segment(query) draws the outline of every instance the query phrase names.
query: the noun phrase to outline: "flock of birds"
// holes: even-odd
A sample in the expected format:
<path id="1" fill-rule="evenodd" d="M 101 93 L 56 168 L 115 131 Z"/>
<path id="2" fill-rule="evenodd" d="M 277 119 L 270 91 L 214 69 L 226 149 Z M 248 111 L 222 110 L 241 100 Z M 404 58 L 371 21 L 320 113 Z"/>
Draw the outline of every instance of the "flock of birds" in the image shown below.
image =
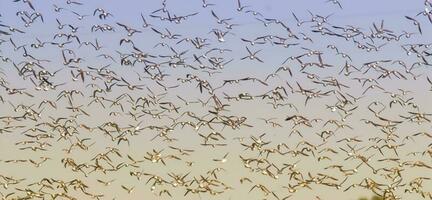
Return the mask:
<path id="1" fill-rule="evenodd" d="M 382 21 L 371 23 L 369 28 L 332 22 L 332 15 L 323 15 L 307 11 L 305 17 L 293 12 L 285 19 L 271 18 L 244 1 L 236 0 L 232 16 L 224 16 L 216 8 L 216 1 L 202 0 L 199 11 L 187 13 L 171 8 L 169 0 L 161 0 L 159 9 L 137 15 L 138 22 L 118 21 L 116 12 L 100 8 L 91 8 L 93 12 L 84 12 L 88 7 L 84 1 L 70 0 L 54 3 L 49 14 L 40 12 L 42 1 L 13 0 L 16 22 L 5 21 L 0 16 L 0 134 L 3 154 L 0 158 L 0 192 L 2 199 L 213 199 L 245 198 L 286 200 L 309 194 L 308 199 L 325 199 L 326 194 L 348 194 L 356 191 L 378 195 L 387 200 L 400 199 L 432 199 L 432 155 L 431 108 L 426 99 L 432 89 L 432 80 L 426 72 L 432 65 L 432 43 L 410 42 L 416 39 L 431 39 L 426 27 L 432 25 L 432 1 L 424 1 L 424 10 L 395 20 L 409 25 L 392 28 Z M 208 34 L 182 33 L 181 26 L 203 15 L 210 19 L 203 28 Z M 250 25 L 237 22 L 234 16 L 247 17 L 256 27 L 251 38 L 242 28 Z M 323 1 L 337 11 L 344 9 L 343 1 L 338 0 Z M 48 26 L 55 30 L 54 34 L 46 36 L 48 31 L 33 31 L 32 26 Z M 151 41 L 142 42 L 142 37 L 154 37 Z M 24 43 L 23 36 L 33 41 Z M 382 55 L 388 51 L 395 56 Z M 278 57 L 281 50 L 285 57 Z M 264 66 L 255 72 L 256 66 Z"/>

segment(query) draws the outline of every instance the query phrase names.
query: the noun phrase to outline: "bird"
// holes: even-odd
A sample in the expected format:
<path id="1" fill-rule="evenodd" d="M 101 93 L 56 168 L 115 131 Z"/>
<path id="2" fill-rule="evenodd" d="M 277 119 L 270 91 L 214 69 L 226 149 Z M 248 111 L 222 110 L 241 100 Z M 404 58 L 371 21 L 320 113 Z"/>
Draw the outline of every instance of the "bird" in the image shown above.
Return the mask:
<path id="1" fill-rule="evenodd" d="M 121 188 L 127 191 L 128 194 L 131 194 L 135 188 L 134 186 L 132 187 L 127 187 L 123 185 L 121 185 Z"/>
<path id="2" fill-rule="evenodd" d="M 413 18 L 408 16 L 405 16 L 405 18 L 411 21 L 412 21 L 413 25 L 415 25 L 417 28 L 420 34 L 422 34 L 422 30 L 421 27 L 420 22 Z"/>
<path id="3" fill-rule="evenodd" d="M 213 161 L 222 163 L 226 163 L 228 161 L 227 157 L 229 154 L 230 153 L 226 153 L 221 159 L 213 159 Z"/>
<path id="4" fill-rule="evenodd" d="M 341 3 L 340 4 L 339 0 L 328 0 L 325 2 L 334 4 L 339 5 L 337 6 L 341 9 L 343 9 Z"/>
<path id="5" fill-rule="evenodd" d="M 249 55 L 242 58 L 240 59 L 243 60 L 247 58 L 249 58 L 251 60 L 255 60 L 255 59 L 262 63 L 264 63 L 264 61 L 257 57 L 256 54 L 260 52 L 261 50 L 256 51 L 252 53 L 247 46 L 245 47 L 249 54 Z"/>

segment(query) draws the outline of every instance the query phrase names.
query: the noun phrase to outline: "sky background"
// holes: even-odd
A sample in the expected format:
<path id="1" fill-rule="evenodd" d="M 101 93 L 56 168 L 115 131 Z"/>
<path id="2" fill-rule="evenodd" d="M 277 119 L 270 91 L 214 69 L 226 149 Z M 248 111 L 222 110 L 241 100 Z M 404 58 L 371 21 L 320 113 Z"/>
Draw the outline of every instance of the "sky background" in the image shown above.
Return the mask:
<path id="1" fill-rule="evenodd" d="M 167 0 L 167 8 L 172 14 L 183 15 L 198 12 L 200 13 L 179 24 L 165 22 L 149 17 L 153 10 L 161 9 L 161 1 L 141 1 L 137 0 L 115 1 L 85 1 L 83 6 L 69 5 L 64 1 L 32 1 L 36 11 L 43 14 L 44 22 L 38 21 L 26 28 L 16 13 L 22 10 L 31 11 L 25 3 L 0 0 L 1 23 L 25 30 L 24 34 L 17 33 L 0 38 L 7 41 L 11 38 L 18 46 L 25 45 L 34 57 L 51 60 L 43 64 L 49 72 L 62 69 L 53 79 L 56 83 L 68 83 L 60 89 L 81 89 L 87 96 L 74 99 L 77 104 L 87 106 L 90 101 L 91 89 L 85 89 L 90 80 L 84 82 L 71 80 L 70 69 L 64 66 L 60 49 L 53 45 L 38 49 L 28 47 L 38 39 L 49 42 L 66 40 L 52 37 L 58 33 L 68 33 L 69 29 L 58 30 L 56 19 L 64 23 L 80 27 L 77 34 L 82 42 L 98 40 L 103 48 L 99 51 L 73 43 L 64 48 L 72 49 L 85 60 L 76 66 L 84 69 L 88 66 L 100 67 L 109 64 L 111 69 L 134 84 L 144 84 L 159 95 L 165 91 L 150 80 L 139 81 L 136 72 L 143 73 L 143 65 L 132 66 L 120 66 L 117 51 L 124 53 L 132 52 L 130 44 L 119 46 L 120 39 L 127 37 L 125 31 L 114 23 L 119 22 L 143 31 L 131 37 L 136 47 L 152 55 L 171 55 L 171 51 L 165 47 L 153 47 L 160 42 L 170 43 L 177 52 L 188 51 L 185 57 L 188 62 L 193 62 L 193 54 L 201 55 L 203 51 L 195 49 L 190 43 L 173 41 L 163 39 L 149 28 L 142 28 L 141 13 L 156 30 L 168 29 L 182 37 L 194 37 L 209 38 L 212 47 L 225 48 L 233 50 L 222 55 L 226 60 L 235 59 L 219 73 L 210 77 L 205 73 L 182 68 L 161 67 L 163 72 L 170 74 L 164 82 L 168 85 L 178 84 L 177 78 L 184 78 L 187 73 L 194 73 L 208 80 L 214 86 L 222 85 L 223 80 L 247 77 L 265 78 L 281 66 L 290 66 L 295 74 L 291 78 L 287 72 L 281 72 L 279 78 L 269 79 L 268 84 L 274 86 L 299 83 L 306 88 L 316 87 L 299 70 L 299 63 L 291 61 L 281 65 L 286 58 L 306 53 L 300 47 L 323 50 L 325 62 L 335 65 L 334 69 L 312 69 L 307 71 L 323 77 L 336 75 L 346 61 L 325 46 L 332 44 L 338 46 L 339 50 L 351 56 L 353 65 L 361 67 L 363 63 L 374 60 L 399 59 L 409 63 L 418 61 L 417 57 L 402 52 L 401 44 L 430 43 L 432 28 L 426 17 L 421 18 L 423 35 L 415 34 L 412 38 L 389 43 L 378 52 L 367 53 L 355 47 L 353 43 L 337 38 L 310 33 L 310 23 L 298 28 L 291 12 L 301 19 L 310 19 L 310 13 L 326 16 L 330 14 L 329 23 L 337 26 L 354 25 L 368 32 L 373 23 L 380 24 L 383 19 L 385 27 L 398 33 L 402 31 L 416 32 L 416 28 L 404 16 L 414 16 L 425 9 L 422 1 L 375 1 L 371 0 L 357 1 L 341 0 L 342 10 L 335 5 L 324 1 L 309 1 L 297 0 L 241 1 L 251 9 L 258 11 L 266 18 L 276 18 L 284 22 L 296 33 L 307 33 L 314 42 L 301 41 L 301 45 L 286 49 L 270 44 L 247 46 L 253 51 L 262 50 L 258 55 L 265 63 L 239 59 L 247 55 L 246 45 L 240 38 L 251 39 L 268 34 L 286 36 L 287 32 L 274 24 L 266 27 L 251 14 L 236 12 L 237 1 L 207 1 L 216 5 L 209 8 L 202 8 L 202 1 Z M 70 154 L 61 151 L 71 143 L 64 140 L 59 141 L 51 140 L 53 145 L 48 152 L 21 151 L 15 143 L 24 140 L 22 133 L 26 128 L 0 135 L 0 160 L 39 158 L 46 155 L 53 158 L 37 169 L 30 164 L 0 163 L 0 174 L 15 177 L 26 178 L 26 184 L 48 177 L 70 180 L 78 177 L 86 181 L 91 192 L 104 194 L 107 199 L 166 199 L 151 193 L 146 176 L 142 181 L 129 176 L 130 171 L 141 171 L 167 177 L 169 172 L 182 174 L 191 173 L 190 177 L 201 175 L 216 167 L 223 168 L 218 178 L 234 188 L 218 196 L 206 194 L 184 196 L 184 189 L 160 186 L 156 191 L 168 188 L 175 199 L 264 199 L 263 194 L 257 190 L 249 192 L 253 184 L 240 184 L 239 178 L 247 176 L 256 184 L 266 185 L 282 197 L 288 196 L 288 190 L 281 188 L 289 183 L 289 177 L 285 175 L 276 180 L 244 168 L 239 157 L 257 157 L 257 152 L 246 151 L 233 137 L 245 137 L 245 142 L 250 142 L 249 137 L 266 133 L 265 140 L 271 141 L 270 148 L 284 142 L 294 149 L 299 142 L 305 140 L 317 145 L 324 142 L 315 134 L 329 128 L 320 124 L 312 128 L 299 128 L 304 137 L 289 136 L 293 123 L 284 121 L 284 117 L 299 113 L 310 118 L 341 119 L 337 113 L 329 111 L 325 106 L 338 102 L 335 97 L 314 98 L 305 106 L 305 97 L 297 94 L 290 96 L 287 101 L 297 106 L 299 112 L 287 106 L 276 109 L 262 100 L 244 101 L 223 101 L 230 104 L 229 113 L 238 116 L 246 116 L 253 127 L 234 130 L 228 127 L 220 130 L 226 137 L 227 146 L 214 148 L 201 146 L 202 139 L 197 135 L 212 132 L 205 128 L 196 131 L 191 128 L 177 129 L 171 134 L 179 140 L 171 144 L 158 139 L 150 141 L 157 133 L 148 129 L 130 139 L 130 147 L 124 143 L 118 145 L 107 137 L 80 129 L 79 138 L 91 138 L 90 143 L 96 142 L 88 151 L 77 150 Z M 140 169 L 129 168 L 106 174 L 96 172 L 87 177 L 62 166 L 61 159 L 66 157 L 73 158 L 80 163 L 89 162 L 96 154 L 106 151 L 106 147 L 115 147 L 120 149 L 124 156 L 116 159 L 116 163 L 127 162 L 126 154 L 141 158 L 154 149 L 174 154 L 169 145 L 195 150 L 192 156 L 176 160 L 166 160 L 166 167 L 160 163 L 143 162 Z M 377 135 L 383 136 L 380 130 L 367 126 L 360 120 L 374 118 L 366 108 L 371 102 L 380 101 L 387 105 L 391 100 L 390 95 L 374 91 L 369 93 L 359 102 L 359 107 L 348 122 L 353 128 L 339 131 L 325 146 L 348 148 L 335 141 L 348 137 L 356 137 L 363 140 L 357 147 L 368 147 L 374 144 L 368 139 Z M 45 99 L 55 100 L 60 91 L 35 91 L 29 79 L 23 80 L 18 74 L 12 63 L 0 61 L 2 76 L 14 88 L 27 88 L 35 97 L 8 95 L 2 87 L 0 94 L 7 102 L 0 105 L 0 116 L 16 115 L 8 101 L 15 105 L 22 104 L 38 106 L 39 102 Z M 386 79 L 379 82 L 387 91 L 396 92 L 398 88 L 413 91 L 409 94 L 423 112 L 430 113 L 432 109 L 429 103 L 431 96 L 425 77 L 430 73 L 426 66 L 415 72 L 423 75 L 417 80 Z M 280 164 L 299 162 L 297 169 L 304 173 L 325 173 L 336 177 L 341 181 L 345 178 L 336 170 L 323 170 L 327 165 L 340 164 L 353 169 L 360 161 L 343 161 L 346 155 L 341 153 L 329 161 L 317 162 L 316 157 L 292 157 L 288 155 L 272 155 L 271 160 Z M 166 125 L 172 122 L 167 118 L 159 119 L 146 116 L 135 122 L 126 116 L 112 117 L 107 114 L 111 111 L 119 111 L 118 107 L 102 110 L 98 104 L 84 108 L 92 116 L 79 118 L 79 122 L 94 127 L 108 121 L 114 121 L 124 127 L 141 123 L 145 125 Z M 358 188 L 345 192 L 321 186 L 312 186 L 312 190 L 302 189 L 290 199 L 312 199 L 318 196 L 322 199 L 356 199 L 362 196 L 372 196 L 371 192 Z M 207 100 L 209 95 L 200 93 L 194 82 L 170 90 L 164 99 L 182 105 L 181 112 L 189 110 L 200 116 L 207 114 L 210 108 L 195 104 L 187 107 L 175 97 L 179 95 L 191 101 L 198 99 Z M 232 96 L 244 91 L 255 96 L 273 89 L 254 82 L 227 86 L 216 92 L 221 99 L 224 92 Z M 430 157 L 406 156 L 409 152 L 424 151 L 431 142 L 426 140 L 407 141 L 399 153 L 401 160 L 417 160 L 425 158 L 424 162 L 431 163 Z M 226 37 L 226 42 L 220 43 L 212 32 L 213 28 L 223 29 L 210 13 L 211 9 L 222 18 L 233 18 L 232 23 L 239 24 Z M 431 130 L 430 123 L 416 124 L 407 122 L 397 128 L 399 136 L 398 143 L 406 136 L 418 132 Z M 66 98 L 57 101 L 58 109 L 48 108 L 43 110 L 42 121 L 48 121 L 49 117 L 66 117 L 73 113 L 64 108 L 67 104 Z M 21 50 L 15 51 L 9 41 L 0 44 L 0 56 L 10 58 L 15 64 L 25 60 Z M 367 176 L 385 183 L 389 181 L 373 173 L 366 166 L 362 166 L 357 174 L 348 179 L 349 183 L 358 183 Z M 376 77 L 375 74 L 358 74 L 351 77 L 339 77 L 351 87 L 347 91 L 357 96 L 361 95 L 365 88 L 349 78 L 356 77 Z M 403 178 L 407 180 L 430 173 L 430 169 L 406 167 Z M 131 92 L 124 88 L 117 88 L 111 93 L 107 94 L 106 98 L 112 99 L 126 92 L 136 98 L 150 93 L 146 90 Z M 90 32 L 91 26 L 97 24 L 111 24 L 117 32 Z M 372 156 L 376 160 L 388 157 L 398 157 L 391 151 L 386 149 L 384 157 L 374 150 L 363 151 L 365 155 Z M 384 116 L 397 120 L 400 113 L 406 113 L 406 109 L 398 107 L 385 111 Z M 95 8 L 103 8 L 114 16 L 102 21 L 93 15 Z M 273 118 L 284 127 L 274 128 L 260 120 L 260 118 Z M 96 179 L 117 180 L 108 188 L 97 183 Z M 408 194 L 399 190 L 398 194 L 404 199 L 421 198 L 416 194 Z M 122 189 L 120 185 L 135 186 L 137 190 L 129 195 Z M 97 57 L 101 53 L 113 55 L 118 63 Z M 212 160 L 222 157 L 229 152 L 229 162 L 222 164 Z M 88 16 L 80 21 L 70 10 Z M 54 4 L 67 9 L 60 12 L 54 12 Z M 39 122 L 27 122 L 16 123 L 31 127 Z M 185 166 L 185 160 L 196 163 L 191 167 Z M 373 162 L 377 168 L 387 166 L 382 163 Z M 432 191 L 430 182 L 424 187 Z M 1 192 L 13 191 L 13 187 Z M 94 81 L 103 87 L 103 82 Z M 386 43 L 379 40 L 378 45 Z"/>

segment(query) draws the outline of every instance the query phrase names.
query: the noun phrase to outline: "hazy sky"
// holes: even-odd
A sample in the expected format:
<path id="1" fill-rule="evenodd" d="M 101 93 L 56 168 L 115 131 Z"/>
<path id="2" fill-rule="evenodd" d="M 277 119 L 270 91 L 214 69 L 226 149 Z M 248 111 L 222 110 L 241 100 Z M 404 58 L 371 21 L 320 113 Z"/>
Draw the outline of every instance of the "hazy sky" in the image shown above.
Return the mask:
<path id="1" fill-rule="evenodd" d="M 88 46 L 81 46 L 74 42 L 65 48 L 74 50 L 77 55 L 85 60 L 76 66 L 85 70 L 88 66 L 99 67 L 109 64 L 111 69 L 134 84 L 143 84 L 159 94 L 165 91 L 148 79 L 139 81 L 136 72 L 143 74 L 143 63 L 133 67 L 110 62 L 97 56 L 103 53 L 112 55 L 119 62 L 119 52 L 128 53 L 132 52 L 130 44 L 119 46 L 120 39 L 127 37 L 125 31 L 116 22 L 136 28 L 143 32 L 131 37 L 135 46 L 144 52 L 157 56 L 173 54 L 167 47 L 154 47 L 160 42 L 169 43 L 178 52 L 187 51 L 186 61 L 195 64 L 193 54 L 202 55 L 206 50 L 197 50 L 189 43 L 163 39 L 148 28 L 142 28 L 141 13 L 157 31 L 167 29 L 176 34 L 191 38 L 198 37 L 207 38 L 212 47 L 231 49 L 223 55 L 226 61 L 233 59 L 220 73 L 212 76 L 181 68 L 162 67 L 162 72 L 170 75 L 164 83 L 171 85 L 178 84 L 177 78 L 184 78 L 187 73 L 195 73 L 207 79 L 214 87 L 223 84 L 223 80 L 243 78 L 248 76 L 263 79 L 276 70 L 286 58 L 306 53 L 300 47 L 323 50 L 325 62 L 335 65 L 333 69 L 312 69 L 307 72 L 318 74 L 321 78 L 336 76 L 346 61 L 325 46 L 332 44 L 351 56 L 353 65 L 360 67 L 366 62 L 376 60 L 399 59 L 411 64 L 419 60 L 414 56 L 407 56 L 400 46 L 404 44 L 426 43 L 431 41 L 432 25 L 422 17 L 423 35 L 415 34 L 412 38 L 395 43 L 378 41 L 375 45 L 387 44 L 378 52 L 367 53 L 356 48 L 352 41 L 311 33 L 309 23 L 299 28 L 291 13 L 302 19 L 310 19 L 310 13 L 329 17 L 330 24 L 340 26 L 353 25 L 368 33 L 372 23 L 379 25 L 383 19 L 385 28 L 398 32 L 416 32 L 417 28 L 403 16 L 414 16 L 424 9 L 423 1 L 376 1 L 370 0 L 356 1 L 340 0 L 344 9 L 325 1 L 288 0 L 242 1 L 248 8 L 259 12 L 266 18 L 275 18 L 288 25 L 296 34 L 305 33 L 312 38 L 313 43 L 300 40 L 301 45 L 286 49 L 270 44 L 247 46 L 253 51 L 261 50 L 258 55 L 264 62 L 239 59 L 247 55 L 246 46 L 239 38 L 252 39 L 265 35 L 276 35 L 287 38 L 287 32 L 274 24 L 265 27 L 253 14 L 240 13 L 236 11 L 237 1 L 206 1 L 217 5 L 203 9 L 201 0 L 167 0 L 166 5 L 171 14 L 179 16 L 199 12 L 180 24 L 164 22 L 148 16 L 161 7 L 161 1 L 126 0 L 122 1 L 86 1 L 83 6 L 67 5 L 65 1 L 32 1 L 36 10 L 43 14 L 44 23 L 38 21 L 26 29 L 16 13 L 22 10 L 31 11 L 25 3 L 0 0 L 1 23 L 25 30 L 24 34 L 16 33 L 11 36 L 2 35 L 0 39 L 8 41 L 10 37 L 17 46 L 24 45 L 35 57 L 51 60 L 43 64 L 48 71 L 62 70 L 52 79 L 57 83 L 68 83 L 60 89 L 78 89 L 85 93 L 86 97 L 77 96 L 74 102 L 83 107 L 92 116 L 79 118 L 79 122 L 94 127 L 108 121 L 114 121 L 124 127 L 140 123 L 144 126 L 153 125 L 169 125 L 172 120 L 168 118 L 158 119 L 147 115 L 136 122 L 126 115 L 117 117 L 108 116 L 110 111 L 121 111 L 118 107 L 103 109 L 97 104 L 90 105 L 92 90 L 85 86 L 93 82 L 88 79 L 83 84 L 80 80 L 72 82 L 70 69 L 64 66 L 61 50 L 52 44 L 40 49 L 29 48 L 30 44 L 36 42 L 36 38 L 48 42 L 66 40 L 52 37 L 59 33 L 70 33 L 68 28 L 58 29 L 56 19 L 63 23 L 79 27 L 77 34 L 81 42 L 98 40 L 103 48 L 99 52 Z M 226 138 L 227 147 L 212 148 L 201 146 L 202 138 L 197 135 L 212 132 L 206 127 L 197 131 L 191 128 L 175 129 L 172 134 L 178 141 L 167 143 L 159 138 L 150 140 L 157 135 L 156 131 L 146 130 L 130 139 L 130 147 L 124 143 L 118 144 L 98 132 L 93 134 L 80 127 L 79 138 L 91 138 L 89 144 L 96 142 L 88 151 L 77 150 L 69 155 L 62 150 L 70 145 L 70 141 L 53 139 L 48 141 L 54 145 L 46 152 L 21 151 L 15 143 L 24 140 L 22 132 L 38 123 L 28 120 L 16 123 L 29 126 L 0 136 L 0 160 L 37 158 L 41 156 L 51 157 L 47 164 L 35 169 L 31 164 L 0 163 L 0 175 L 26 178 L 28 184 L 46 177 L 68 180 L 79 178 L 88 183 L 90 192 L 106 194 L 107 199 L 162 199 L 150 192 L 150 184 L 146 184 L 149 177 L 138 180 L 128 175 L 132 171 L 140 171 L 166 177 L 171 172 L 182 174 L 191 173 L 189 178 L 198 177 L 217 167 L 223 168 L 218 177 L 234 189 L 217 196 L 206 194 L 184 196 L 184 188 L 158 187 L 157 191 L 168 188 L 176 199 L 262 199 L 264 194 L 256 190 L 248 192 L 254 184 L 263 184 L 271 188 L 282 197 L 288 195 L 287 190 L 281 187 L 290 184 L 289 176 L 285 174 L 276 180 L 244 168 L 239 156 L 256 158 L 258 153 L 245 150 L 234 137 L 245 137 L 245 142 L 251 142 L 250 137 L 266 133 L 265 140 L 271 142 L 269 148 L 285 142 L 294 150 L 299 142 L 308 141 L 314 144 L 322 144 L 322 139 L 316 134 L 333 127 L 319 124 L 312 128 L 298 128 L 304 136 L 291 135 L 293 123 L 284 121 L 285 116 L 300 114 L 310 118 L 331 119 L 341 119 L 337 112 L 330 112 L 326 106 L 337 103 L 335 96 L 313 99 L 305 106 L 305 97 L 297 94 L 288 97 L 287 102 L 296 105 L 300 112 L 287 106 L 275 109 L 264 100 L 243 101 L 239 102 L 223 99 L 224 103 L 230 104 L 227 115 L 246 116 L 253 127 L 234 130 L 228 127 L 220 130 Z M 123 154 L 123 158 L 116 158 L 115 163 L 128 162 L 126 155 L 140 159 L 154 149 L 173 154 L 177 153 L 169 147 L 171 145 L 196 150 L 191 157 L 183 156 L 181 160 L 167 160 L 167 166 L 146 160 L 137 170 L 132 167 L 105 175 L 99 171 L 87 177 L 62 166 L 61 158 L 72 158 L 81 163 L 92 163 L 91 159 L 99 153 L 105 152 L 107 147 L 118 147 Z M 329 148 L 348 147 L 335 142 L 347 137 L 356 137 L 363 140 L 356 148 L 366 147 L 361 152 L 372 157 L 377 168 L 386 166 L 376 160 L 397 155 L 387 149 L 384 157 L 374 149 L 365 151 L 375 142 L 367 140 L 375 136 L 384 136 L 380 130 L 364 124 L 363 119 L 376 119 L 367 108 L 371 102 L 380 101 L 387 105 L 391 100 L 388 93 L 370 92 L 361 100 L 355 113 L 347 122 L 353 129 L 344 129 L 324 144 Z M 15 105 L 22 103 L 37 108 L 42 100 L 48 99 L 55 100 L 60 91 L 35 92 L 29 79 L 22 80 L 11 62 L 0 62 L 1 68 L 5 75 L 0 74 L 13 88 L 27 88 L 36 97 L 11 96 L 2 88 L 0 94 L 7 102 L 0 105 L 0 116 L 16 115 L 8 101 Z M 297 82 L 308 88 L 316 87 L 300 70 L 298 62 L 290 61 L 284 64 L 294 70 L 293 78 L 284 71 L 279 78 L 269 79 L 269 88 L 254 82 L 229 85 L 216 92 L 222 100 L 224 93 L 234 96 L 242 92 L 259 95 L 287 82 L 295 86 Z M 347 154 L 340 153 L 331 160 L 318 162 L 316 157 L 292 157 L 288 155 L 272 155 L 271 160 L 278 164 L 299 162 L 297 169 L 307 176 L 308 172 L 329 174 L 341 181 L 345 178 L 336 169 L 322 170 L 329 165 L 343 165 L 347 168 L 353 168 L 359 164 L 359 160 L 344 160 Z M 417 80 L 385 79 L 379 83 L 388 91 L 396 92 L 399 88 L 412 91 L 407 98 L 411 97 L 427 113 L 431 112 L 429 87 L 425 79 L 429 71 L 424 67 L 415 72 L 426 75 Z M 187 107 L 175 95 L 179 95 L 191 101 L 210 98 L 208 94 L 201 94 L 194 83 L 187 83 L 170 90 L 163 101 L 172 101 L 181 106 L 181 112 L 190 110 L 201 116 L 207 114 L 211 107 L 201 107 L 198 103 Z M 321 186 L 312 186 L 312 190 L 302 189 L 290 199 L 312 199 L 319 195 L 322 199 L 355 199 L 363 195 L 372 195 L 369 191 L 357 188 L 345 192 Z M 409 157 L 407 153 L 425 150 L 431 140 L 416 140 L 416 142 L 406 142 L 399 154 L 402 160 L 423 159 L 427 163 L 431 163 L 430 157 Z M 230 22 L 239 25 L 226 35 L 226 42 L 219 42 L 212 32 L 214 28 L 223 29 L 212 15 L 211 9 L 221 18 L 234 18 Z M 74 113 L 65 108 L 68 104 L 65 98 L 57 102 L 59 109 L 48 108 L 43 109 L 41 121 L 50 121 L 49 117 L 67 117 Z M 430 123 L 416 124 L 407 122 L 397 128 L 399 144 L 405 136 L 418 132 L 431 130 Z M 0 44 L 0 55 L 11 59 L 16 64 L 26 60 L 21 50 L 15 51 L 9 41 Z M 374 174 L 367 166 L 362 166 L 357 174 L 348 179 L 350 184 L 358 183 L 367 176 L 388 183 L 384 177 Z M 350 88 L 345 91 L 360 97 L 365 87 L 348 77 L 340 77 Z M 147 90 L 130 91 L 123 87 L 107 94 L 105 98 L 112 99 L 123 93 L 128 93 L 135 98 L 149 94 Z M 406 167 L 403 178 L 409 179 L 430 173 L 430 169 Z M 395 107 L 384 112 L 384 116 L 395 120 L 408 109 Z M 91 32 L 91 27 L 97 24 L 111 24 L 117 32 Z M 102 8 L 114 15 L 104 20 L 92 16 L 95 8 Z M 273 118 L 284 126 L 276 129 L 258 118 Z M 117 179 L 111 187 L 103 187 L 95 179 Z M 229 152 L 229 161 L 223 164 L 215 163 L 213 159 L 222 157 Z M 122 189 L 120 185 L 135 186 L 137 190 L 129 195 Z M 421 198 L 417 194 L 410 195 L 402 192 L 397 193 L 405 199 Z M 249 176 L 253 184 L 239 184 L 239 178 Z M 88 16 L 79 21 L 72 11 Z M 67 8 L 59 13 L 54 12 L 54 5 Z M 377 77 L 373 74 L 360 74 L 353 77 Z M 196 162 L 192 167 L 185 166 L 185 161 Z M 93 81 L 103 87 L 103 81 Z M 173 117 L 178 117 L 177 113 L 168 113 Z M 1 192 L 13 191 L 13 187 L 6 190 Z M 161 62 L 167 59 L 154 59 Z"/>

